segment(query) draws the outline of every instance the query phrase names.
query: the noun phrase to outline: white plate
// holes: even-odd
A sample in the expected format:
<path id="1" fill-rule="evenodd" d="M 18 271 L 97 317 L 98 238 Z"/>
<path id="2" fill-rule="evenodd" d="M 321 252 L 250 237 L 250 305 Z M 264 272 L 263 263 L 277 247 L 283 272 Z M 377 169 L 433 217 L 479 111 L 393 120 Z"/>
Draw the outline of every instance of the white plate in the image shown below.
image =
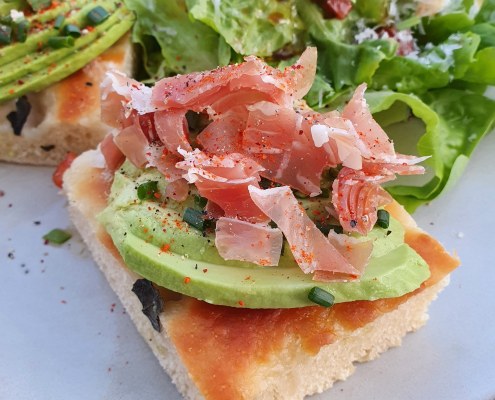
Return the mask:
<path id="1" fill-rule="evenodd" d="M 181 400 L 180 396 L 136 330 L 94 263 L 68 219 L 63 198 L 50 181 L 52 169 L 0 164 L 0 189 L 6 193 L 0 199 L 0 399 L 16 400 L 99 399 L 156 399 Z M 491 134 L 478 148 L 460 182 L 453 189 L 431 204 L 418 210 L 414 216 L 419 224 L 443 242 L 448 249 L 457 251 L 463 261 L 463 266 L 453 273 L 451 284 L 432 305 L 428 324 L 418 332 L 407 336 L 401 347 L 389 351 L 373 362 L 358 365 L 356 373 L 327 392 L 312 398 L 320 400 L 423 399 L 467 400 L 495 398 L 495 324 L 493 318 L 495 307 L 495 211 L 495 180 L 494 175 L 495 135 Z M 43 244 L 42 236 L 53 228 L 69 229 L 75 236 L 60 248 Z"/>

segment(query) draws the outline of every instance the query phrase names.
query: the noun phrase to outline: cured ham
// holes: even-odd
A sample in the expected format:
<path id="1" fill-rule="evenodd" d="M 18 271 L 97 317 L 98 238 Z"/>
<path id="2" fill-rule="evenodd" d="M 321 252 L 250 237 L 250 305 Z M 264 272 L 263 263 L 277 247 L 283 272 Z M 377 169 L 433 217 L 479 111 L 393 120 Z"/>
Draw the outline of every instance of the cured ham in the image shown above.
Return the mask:
<path id="1" fill-rule="evenodd" d="M 277 265 L 283 234 L 287 239 L 296 261 L 305 273 L 313 273 L 316 280 L 324 281 L 357 279 L 363 272 L 372 250 L 372 242 L 332 233 L 327 237 L 320 231 L 295 198 L 292 189 L 311 197 L 322 195 L 321 181 L 337 174 L 331 185 L 333 194 L 321 196 L 322 219 L 336 217 L 346 233 L 355 232 L 365 235 L 372 229 L 377 219 L 377 209 L 391 201 L 391 197 L 380 185 L 400 175 L 420 174 L 425 169 L 417 164 L 425 159 L 395 153 L 393 143 L 372 116 L 364 96 L 366 85 L 360 85 L 341 113 L 334 111 L 321 114 L 310 109 L 300 100 L 310 90 L 316 71 L 316 48 L 308 48 L 294 65 L 281 70 L 272 67 L 255 57 L 246 57 L 245 62 L 208 71 L 165 78 L 149 88 L 117 72 L 109 73 L 103 85 L 102 113 L 106 122 L 115 128 L 115 134 L 106 138 L 100 146 L 110 169 L 118 168 L 125 158 L 138 167 L 154 167 L 163 175 L 168 184 L 164 195 L 177 201 L 184 201 L 193 189 L 208 200 L 205 212 L 212 218 L 218 218 L 216 244 L 221 255 L 226 259 L 249 261 L 261 265 Z M 260 178 L 265 178 L 269 190 L 259 189 Z M 266 224 L 272 219 L 280 229 L 272 229 Z M 322 174 L 333 167 L 332 174 Z M 325 182 L 326 193 L 331 182 Z"/>
<path id="2" fill-rule="evenodd" d="M 172 182 L 168 184 L 165 190 L 165 195 L 170 198 L 177 201 L 181 202 L 187 199 L 189 192 L 189 187 L 188 182 L 184 179 L 180 179 Z"/>
<path id="3" fill-rule="evenodd" d="M 327 154 L 324 150 L 316 148 L 310 138 L 310 121 L 295 110 L 282 107 L 273 103 L 262 102 L 251 106 L 246 129 L 243 134 L 243 148 L 265 169 L 260 174 L 266 178 L 284 185 L 290 186 L 308 195 L 317 195 L 321 193 L 320 182 L 323 169 L 331 163 Z"/>
<path id="4" fill-rule="evenodd" d="M 177 163 L 177 167 L 185 171 L 183 177 L 190 183 L 194 183 L 198 190 L 200 195 L 217 204 L 225 213 L 226 217 L 238 218 L 253 222 L 266 221 L 266 217 L 251 199 L 247 187 L 251 185 L 257 186 L 260 179 L 259 172 L 263 169 L 256 162 L 237 153 L 233 153 L 225 156 L 209 156 L 197 149 L 192 152 L 180 151 L 184 158 L 184 161 Z"/>
<path id="5" fill-rule="evenodd" d="M 145 149 L 145 156 L 147 160 L 147 167 L 155 167 L 164 177 L 167 182 L 173 182 L 182 178 L 183 171 L 177 168 L 176 165 L 181 159 L 178 157 L 172 154 L 162 145 L 150 144 Z"/>
<path id="6" fill-rule="evenodd" d="M 220 155 L 222 154 L 237 153 L 241 151 L 241 135 L 246 125 L 246 118 L 241 110 L 240 112 L 236 106 L 236 109 L 230 112 L 220 119 L 215 120 L 208 125 L 197 137 L 198 142 L 207 153 Z"/>
<path id="7" fill-rule="evenodd" d="M 339 221 L 344 230 L 350 232 L 354 231 L 366 235 L 372 228 L 377 220 L 377 212 L 378 208 L 391 202 L 392 198 L 379 184 L 395 178 L 395 176 L 373 175 L 368 175 L 361 171 L 343 167 L 339 173 L 332 186 L 332 202 L 339 218 Z"/>
<path id="8" fill-rule="evenodd" d="M 158 137 L 169 151 L 174 154 L 178 154 L 178 149 L 181 148 L 188 151 L 192 151 L 192 148 L 187 138 L 188 132 L 186 117 L 186 110 L 168 110 L 166 111 L 157 111 L 154 115 L 154 121 Z"/>
<path id="9" fill-rule="evenodd" d="M 318 271 L 324 271 L 326 277 L 330 277 L 334 280 L 351 280 L 359 277 L 360 271 L 353 267 L 350 263 L 321 232 L 300 205 L 288 186 L 262 190 L 250 185 L 249 190 L 251 197 L 257 206 L 269 217 L 274 221 L 285 236 L 296 261 L 304 273 L 311 273 Z"/>
<path id="10" fill-rule="evenodd" d="M 346 258 L 348 262 L 362 274 L 371 256 L 373 248 L 373 241 L 365 239 L 352 237 L 345 234 L 339 234 L 332 230 L 328 234 L 328 239 L 337 250 Z M 334 280 L 333 274 L 326 271 L 316 270 L 314 276 L 314 280 L 323 281 L 330 281 Z"/>
<path id="11" fill-rule="evenodd" d="M 215 245 L 221 256 L 226 260 L 238 260 L 251 262 L 263 266 L 276 266 L 279 262 L 283 241 L 283 235 L 279 228 L 272 228 L 265 224 L 256 223 L 256 224 L 251 223 L 237 219 L 221 217 L 216 223 L 215 238 Z"/>
<path id="12" fill-rule="evenodd" d="M 342 116 L 347 119 L 351 120 L 359 136 L 376 159 L 386 155 L 391 156 L 395 155 L 393 144 L 384 131 L 380 126 L 373 118 L 366 101 L 364 95 L 367 85 L 361 83 L 356 89 L 350 101 L 343 109 Z"/>
<path id="13" fill-rule="evenodd" d="M 138 167 L 142 167 L 146 164 L 147 160 L 145 152 L 149 142 L 142 129 L 139 123 L 139 119 L 135 118 L 133 123 L 123 129 L 114 136 L 114 140 L 115 144 L 129 161 Z"/>
<path id="14" fill-rule="evenodd" d="M 114 127 L 121 127 L 134 109 L 142 115 L 156 110 L 151 106 L 151 88 L 150 88 L 118 71 L 108 71 L 101 85 L 101 118 L 104 123 Z"/>
<path id="15" fill-rule="evenodd" d="M 210 71 L 176 76 L 163 79 L 156 84 L 152 91 L 151 104 L 156 110 L 164 110 L 173 108 L 191 110 L 199 112 L 209 107 L 220 113 L 222 109 L 215 110 L 215 104 L 226 95 L 246 90 L 250 92 L 252 96 L 247 96 L 248 104 L 252 103 L 252 98 L 263 98 L 288 107 L 292 107 L 293 101 L 302 98 L 309 90 L 313 81 L 316 70 L 316 48 L 308 48 L 301 56 L 298 62 L 282 71 L 269 66 L 261 60 L 253 56 L 247 57 L 244 63 L 226 66 Z M 244 97 L 238 97 L 244 103 Z M 263 95 L 257 96 L 256 91 Z"/>
<path id="16" fill-rule="evenodd" d="M 110 171 L 114 171 L 118 169 L 122 164 L 125 160 L 125 156 L 121 151 L 115 144 L 113 134 L 109 133 L 102 141 L 99 146 L 100 150 L 104 157 L 107 167 Z"/>

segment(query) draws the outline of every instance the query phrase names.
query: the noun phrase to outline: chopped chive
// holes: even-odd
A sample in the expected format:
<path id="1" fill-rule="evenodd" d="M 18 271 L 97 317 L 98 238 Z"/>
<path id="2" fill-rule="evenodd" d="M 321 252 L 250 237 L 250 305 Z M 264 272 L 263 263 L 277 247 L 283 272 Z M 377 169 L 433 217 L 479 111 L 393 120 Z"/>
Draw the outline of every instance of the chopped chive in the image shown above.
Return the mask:
<path id="1" fill-rule="evenodd" d="M 67 24 L 63 29 L 63 31 L 64 35 L 69 36 L 76 38 L 78 38 L 81 36 L 81 32 L 78 26 L 77 26 L 73 24 Z"/>
<path id="2" fill-rule="evenodd" d="M 71 234 L 61 229 L 54 229 L 49 232 L 43 236 L 43 239 L 48 242 L 55 244 L 62 244 L 69 240 L 72 236 Z"/>
<path id="3" fill-rule="evenodd" d="M 207 228 L 211 225 L 211 220 L 206 219 L 204 213 L 199 210 L 191 208 L 186 208 L 183 215 L 183 220 L 191 226 L 203 232 Z"/>
<path id="4" fill-rule="evenodd" d="M 58 15 L 54 22 L 54 29 L 58 29 L 57 30 L 61 29 L 65 20 L 65 16 L 63 15 Z"/>
<path id="5" fill-rule="evenodd" d="M 74 38 L 70 36 L 57 36 L 53 37 L 48 38 L 48 46 L 54 49 L 69 48 L 73 46 L 74 46 Z"/>
<path id="6" fill-rule="evenodd" d="M 343 233 L 343 228 L 339 225 L 330 224 L 325 222 L 317 221 L 316 220 L 315 224 L 318 229 L 326 236 L 329 234 L 330 230 L 334 230 L 336 233 L 341 234 Z"/>
<path id="7" fill-rule="evenodd" d="M 137 195 L 140 200 L 156 200 L 155 193 L 159 192 L 158 187 L 158 181 L 148 181 L 138 186 L 137 191 Z"/>
<path id="8" fill-rule="evenodd" d="M 16 39 L 19 42 L 25 42 L 27 38 L 27 36 L 29 29 L 29 23 L 27 20 L 23 20 L 18 23 L 16 23 L 14 27 Z"/>
<path id="9" fill-rule="evenodd" d="M 330 197 L 330 193 L 331 193 L 329 188 L 321 188 L 321 194 L 317 197 L 328 198 Z"/>
<path id="10" fill-rule="evenodd" d="M 318 287 L 313 287 L 310 291 L 308 295 L 308 299 L 313 302 L 321 306 L 326 307 L 331 307 L 334 303 L 335 298 L 332 294 Z"/>
<path id="11" fill-rule="evenodd" d="M 194 195 L 194 203 L 199 207 L 203 209 L 206 205 L 208 200 L 205 198 L 199 195 Z"/>
<path id="12" fill-rule="evenodd" d="M 295 190 L 294 192 L 294 196 L 299 199 L 303 199 L 308 198 L 308 194 L 307 196 L 306 194 L 299 191 L 300 190 Z"/>
<path id="13" fill-rule="evenodd" d="M 104 8 L 100 6 L 95 6 L 92 10 L 88 12 L 87 17 L 89 24 L 94 26 L 99 24 L 106 20 L 110 15 L 108 11 Z"/>
<path id="14" fill-rule="evenodd" d="M 7 44 L 11 43 L 12 29 L 10 26 L 6 25 L 0 25 L 0 44 Z"/>
<path id="15" fill-rule="evenodd" d="M 9 25 L 11 25 L 13 21 L 11 16 L 9 15 L 5 16 L 0 16 L 0 24 L 5 25 L 11 26 Z"/>
<path id="16" fill-rule="evenodd" d="M 377 213 L 377 220 L 376 225 L 380 226 L 381 228 L 386 229 L 389 227 L 390 215 L 388 211 L 380 209 Z"/>
<path id="17" fill-rule="evenodd" d="M 34 11 L 38 11 L 49 7 L 52 5 L 52 0 L 26 0 Z"/>

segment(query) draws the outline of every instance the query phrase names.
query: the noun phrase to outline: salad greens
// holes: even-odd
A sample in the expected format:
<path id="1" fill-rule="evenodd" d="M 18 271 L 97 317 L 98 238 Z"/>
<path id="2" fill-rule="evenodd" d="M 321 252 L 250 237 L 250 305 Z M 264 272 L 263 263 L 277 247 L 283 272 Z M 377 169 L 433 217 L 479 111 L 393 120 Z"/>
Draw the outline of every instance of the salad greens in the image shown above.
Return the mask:
<path id="1" fill-rule="evenodd" d="M 318 67 L 315 81 L 305 100 L 314 109 L 339 108 L 348 100 L 356 86 L 365 81 L 368 85 L 367 99 L 378 120 L 387 131 L 400 124 L 400 135 L 392 135 L 400 152 L 432 156 L 426 163 L 429 172 L 425 181 L 404 184 L 399 180 L 387 189 L 411 211 L 420 205 L 433 199 L 454 183 L 460 175 L 476 145 L 495 126 L 495 102 L 484 95 L 488 86 L 495 86 L 495 0 L 485 0 L 482 5 L 476 0 L 452 0 L 444 10 L 432 16 L 415 15 L 419 8 L 418 2 L 410 0 L 354 0 L 352 11 L 343 20 L 325 18 L 322 9 L 310 0 L 125 0 L 129 8 L 135 11 L 138 18 L 133 31 L 133 40 L 142 47 L 144 59 L 144 74 L 151 80 L 176 74 L 209 69 L 239 61 L 246 55 L 254 54 L 280 67 L 294 61 L 308 44 L 318 47 Z M 421 130 L 419 134 L 408 134 L 410 129 Z M 408 148 L 400 148 L 405 141 L 409 143 Z"/>

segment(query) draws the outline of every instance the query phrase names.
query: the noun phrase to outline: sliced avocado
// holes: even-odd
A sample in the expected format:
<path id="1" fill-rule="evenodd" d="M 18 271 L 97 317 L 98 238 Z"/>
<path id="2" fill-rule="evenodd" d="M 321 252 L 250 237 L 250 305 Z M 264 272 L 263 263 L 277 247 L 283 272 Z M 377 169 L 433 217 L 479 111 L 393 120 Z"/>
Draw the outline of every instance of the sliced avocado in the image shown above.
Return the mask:
<path id="1" fill-rule="evenodd" d="M 122 4 L 118 5 L 112 1 L 99 2 L 111 13 L 109 18 L 80 37 L 76 39 L 74 47 L 59 49 L 50 49 L 46 43 L 50 37 L 60 35 L 59 30 L 53 28 L 52 23 L 46 23 L 46 28 L 39 32 L 30 34 L 25 42 L 11 44 L 0 49 L 0 102 L 16 98 L 28 92 L 39 91 L 77 71 L 111 46 L 131 28 L 134 20 L 134 14 Z M 76 24 L 84 29 L 87 23 L 86 18 L 87 14 L 95 5 L 94 1 L 87 0 L 83 1 L 79 0 L 76 5 L 80 7 L 66 19 L 66 23 Z M 63 4 L 55 9 L 60 12 L 64 6 L 68 11 L 72 5 Z M 38 22 L 47 18 L 45 14 L 40 14 Z M 53 19 L 59 14 L 51 13 L 49 17 Z M 54 10 L 47 10 L 47 14 Z"/>
<path id="2" fill-rule="evenodd" d="M 430 274 L 428 266 L 418 254 L 403 242 L 404 231 L 401 225 L 392 218 L 389 229 L 374 228 L 368 236 L 374 240 L 374 248 L 371 260 L 359 282 L 341 282 L 325 283 L 313 281 L 311 275 L 304 274 L 297 265 L 290 251 L 285 251 L 277 267 L 262 267 L 246 262 L 223 260 L 214 246 L 214 235 L 201 233 L 183 222 L 181 216 L 185 207 L 194 207 L 193 195 L 182 204 L 171 200 L 164 203 L 138 200 L 136 188 L 143 182 L 157 179 L 159 188 L 163 193 L 166 183 L 156 170 L 150 169 L 141 173 L 127 163 L 116 173 L 108 205 L 99 217 L 127 265 L 137 273 L 161 286 L 211 303 L 237 307 L 242 306 L 252 308 L 288 308 L 314 305 L 307 297 L 312 287 L 317 286 L 333 294 L 337 303 L 358 300 L 374 300 L 379 298 L 396 297 L 415 290 Z"/>

